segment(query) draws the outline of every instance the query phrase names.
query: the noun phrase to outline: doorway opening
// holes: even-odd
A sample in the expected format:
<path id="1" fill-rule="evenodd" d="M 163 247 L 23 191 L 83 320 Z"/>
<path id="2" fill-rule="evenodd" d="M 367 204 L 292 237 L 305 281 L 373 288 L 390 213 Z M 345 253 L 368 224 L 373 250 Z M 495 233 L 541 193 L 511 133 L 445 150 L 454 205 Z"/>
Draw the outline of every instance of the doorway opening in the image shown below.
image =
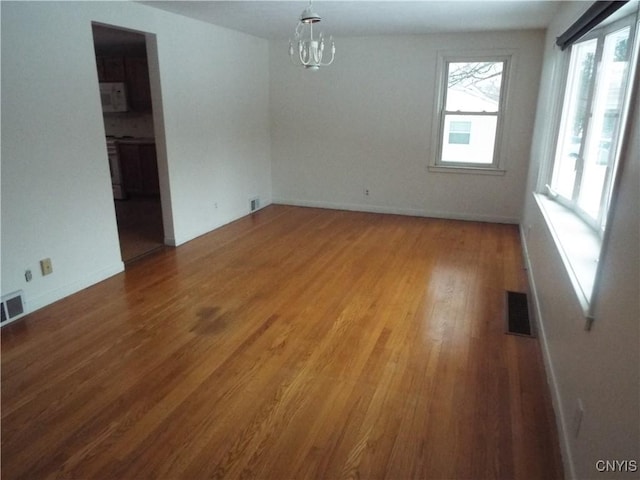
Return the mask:
<path id="1" fill-rule="evenodd" d="M 121 254 L 124 265 L 164 248 L 166 235 L 163 223 L 163 213 L 154 121 L 146 34 L 93 23 L 92 28 L 98 75 L 109 164 Z"/>

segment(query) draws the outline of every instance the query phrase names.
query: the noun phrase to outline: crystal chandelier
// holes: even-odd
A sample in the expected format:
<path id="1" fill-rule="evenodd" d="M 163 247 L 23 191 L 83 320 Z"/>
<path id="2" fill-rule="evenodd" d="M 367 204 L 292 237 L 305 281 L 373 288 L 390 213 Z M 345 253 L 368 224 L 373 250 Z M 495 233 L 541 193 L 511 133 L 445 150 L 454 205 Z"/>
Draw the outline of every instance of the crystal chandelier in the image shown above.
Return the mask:
<path id="1" fill-rule="evenodd" d="M 311 0 L 309 6 L 303 11 L 301 15 L 295 31 L 295 43 L 297 43 L 297 59 L 294 45 L 290 39 L 289 44 L 289 53 L 291 61 L 296 65 L 304 66 L 307 69 L 314 70 L 318 70 L 320 66 L 328 66 L 333 62 L 335 54 L 335 45 L 332 37 L 330 37 L 328 42 L 331 47 L 331 59 L 327 62 L 323 63 L 323 56 L 325 52 L 325 39 L 322 32 L 315 40 L 313 36 L 313 25 L 321 21 L 321 17 L 312 10 Z"/>

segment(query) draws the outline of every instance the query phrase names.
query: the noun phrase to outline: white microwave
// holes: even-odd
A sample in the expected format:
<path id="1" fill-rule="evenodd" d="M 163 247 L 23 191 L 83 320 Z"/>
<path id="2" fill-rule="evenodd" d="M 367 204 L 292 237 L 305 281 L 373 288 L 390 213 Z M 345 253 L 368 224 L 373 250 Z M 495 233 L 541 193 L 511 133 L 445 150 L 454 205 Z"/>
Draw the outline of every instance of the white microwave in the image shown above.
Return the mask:
<path id="1" fill-rule="evenodd" d="M 100 94 L 103 112 L 126 112 L 128 109 L 125 84 L 121 82 L 104 82 L 100 84 Z"/>

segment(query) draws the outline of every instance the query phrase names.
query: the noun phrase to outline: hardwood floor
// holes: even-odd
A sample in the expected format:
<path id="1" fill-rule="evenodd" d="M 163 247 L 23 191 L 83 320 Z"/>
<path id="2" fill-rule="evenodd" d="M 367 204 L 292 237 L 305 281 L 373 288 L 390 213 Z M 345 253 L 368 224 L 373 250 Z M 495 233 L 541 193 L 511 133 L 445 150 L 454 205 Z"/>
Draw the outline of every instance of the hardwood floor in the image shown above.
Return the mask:
<path id="1" fill-rule="evenodd" d="M 342 478 L 435 479 L 454 478 L 555 479 L 563 476 L 552 408 L 537 339 L 504 334 L 504 290 L 526 291 L 518 229 L 514 226 L 279 206 L 271 206 L 205 236 L 134 263 L 125 272 L 35 313 L 2 329 L 2 478 L 145 479 L 202 478 L 335 479 Z"/>
<path id="2" fill-rule="evenodd" d="M 162 214 L 160 198 L 156 197 L 130 197 L 125 200 L 115 200 L 115 207 L 122 260 L 126 263 L 136 260 L 145 255 L 163 248 L 164 244 L 164 236 Z"/>

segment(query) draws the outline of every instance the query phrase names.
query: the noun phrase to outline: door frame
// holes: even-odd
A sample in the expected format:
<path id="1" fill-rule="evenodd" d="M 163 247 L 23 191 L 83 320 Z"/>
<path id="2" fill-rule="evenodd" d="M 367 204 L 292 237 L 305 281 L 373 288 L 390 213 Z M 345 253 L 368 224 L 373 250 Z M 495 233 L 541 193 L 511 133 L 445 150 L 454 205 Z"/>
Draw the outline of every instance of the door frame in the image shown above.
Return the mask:
<path id="1" fill-rule="evenodd" d="M 92 20 L 91 24 L 112 29 L 144 35 L 151 95 L 152 115 L 158 174 L 163 227 L 163 244 L 171 246 L 176 246 L 169 172 L 169 164 L 166 143 L 163 101 L 160 78 L 160 65 L 156 34 Z"/>

